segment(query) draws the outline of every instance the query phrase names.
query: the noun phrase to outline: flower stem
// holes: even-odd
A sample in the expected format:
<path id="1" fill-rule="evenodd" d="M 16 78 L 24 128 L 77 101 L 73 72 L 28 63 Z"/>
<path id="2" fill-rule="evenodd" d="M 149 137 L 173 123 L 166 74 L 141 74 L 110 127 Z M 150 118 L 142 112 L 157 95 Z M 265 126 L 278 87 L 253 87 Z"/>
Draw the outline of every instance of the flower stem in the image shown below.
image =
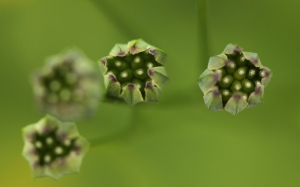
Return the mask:
<path id="1" fill-rule="evenodd" d="M 139 113 L 140 107 L 135 105 L 135 106 L 130 107 L 132 112 L 129 121 L 128 125 L 126 125 L 126 127 L 115 132 L 111 134 L 100 137 L 95 138 L 91 139 L 88 140 L 90 144 L 90 147 L 96 147 L 100 145 L 102 145 L 108 142 L 112 142 L 125 137 L 130 133 L 135 130 L 138 124 L 137 120 L 139 119 Z"/>
<path id="2" fill-rule="evenodd" d="M 121 30 L 124 35 L 130 39 L 137 38 L 139 35 L 132 29 L 131 28 L 122 18 L 124 18 L 124 16 L 120 15 L 119 11 L 117 11 L 112 5 L 111 7 L 109 3 L 107 3 L 111 1 L 101 0 L 91 0 L 100 10 L 102 12 Z"/>
<path id="3" fill-rule="evenodd" d="M 198 32 L 199 42 L 200 40 L 199 47 L 200 51 L 202 51 L 202 54 L 200 60 L 202 62 L 200 67 L 206 69 L 207 62 L 210 56 L 210 48 L 208 40 L 208 33 L 207 14 L 207 0 L 198 0 Z"/>

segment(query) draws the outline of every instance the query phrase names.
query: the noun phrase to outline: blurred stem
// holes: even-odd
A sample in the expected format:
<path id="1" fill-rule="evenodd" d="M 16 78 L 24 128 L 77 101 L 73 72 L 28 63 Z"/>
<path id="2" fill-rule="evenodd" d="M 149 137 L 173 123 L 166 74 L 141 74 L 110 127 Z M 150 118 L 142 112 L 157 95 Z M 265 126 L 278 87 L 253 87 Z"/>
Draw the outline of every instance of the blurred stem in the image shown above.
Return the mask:
<path id="1" fill-rule="evenodd" d="M 138 122 L 137 121 L 139 118 L 139 111 L 141 107 L 135 105 L 131 107 L 131 114 L 128 125 L 123 129 L 121 129 L 118 131 L 112 134 L 101 137 L 99 137 L 91 139 L 88 140 L 90 144 L 90 147 L 96 147 L 105 144 L 105 143 L 114 141 L 125 137 L 134 130 L 138 126 Z"/>
<path id="2" fill-rule="evenodd" d="M 199 47 L 202 51 L 202 58 L 199 60 L 202 62 L 200 67 L 206 69 L 207 62 L 210 56 L 210 52 L 209 48 L 210 48 L 208 40 L 208 33 L 207 14 L 207 0 L 198 0 L 198 23 L 199 35 L 200 45 Z"/>
<path id="3" fill-rule="evenodd" d="M 139 37 L 129 25 L 125 23 L 125 21 L 121 19 L 125 17 L 121 15 L 119 11 L 117 11 L 114 7 L 109 5 L 109 3 L 105 0 L 91 0 L 100 10 L 102 12 L 114 23 L 119 30 L 121 30 L 124 35 L 128 37 L 129 41 L 130 40 L 134 38 L 138 38 Z"/>

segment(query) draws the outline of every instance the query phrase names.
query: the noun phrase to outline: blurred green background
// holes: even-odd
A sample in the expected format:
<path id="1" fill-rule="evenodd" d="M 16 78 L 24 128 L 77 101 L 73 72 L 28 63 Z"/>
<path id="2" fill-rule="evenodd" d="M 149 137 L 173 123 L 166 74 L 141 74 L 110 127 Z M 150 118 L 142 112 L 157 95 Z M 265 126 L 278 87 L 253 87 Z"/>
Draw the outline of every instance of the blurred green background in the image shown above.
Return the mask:
<path id="1" fill-rule="evenodd" d="M 26 187 L 37 186 L 65 187 L 69 186 L 110 187 L 267 187 L 300 187 L 300 131 L 299 72 L 300 65 L 298 56 L 300 47 L 300 1 L 294 0 L 283 1 L 275 0 L 208 0 L 207 7 L 208 43 L 205 47 L 202 35 L 203 30 L 198 17 L 196 0 L 154 0 L 150 1 L 134 0 L 0 0 L 0 116 L 1 122 L 0 137 L 0 186 Z M 46 57 L 60 52 L 67 47 L 78 46 L 94 61 L 106 56 L 115 43 L 124 43 L 135 38 L 142 38 L 149 43 L 168 52 L 167 69 L 170 79 L 169 83 L 165 86 L 161 100 L 158 104 L 136 105 L 134 112 L 130 106 L 100 103 L 95 117 L 77 122 L 81 134 L 87 138 L 101 138 L 103 143 L 98 146 L 91 148 L 83 162 L 80 173 L 64 176 L 58 181 L 48 178 L 32 180 L 28 163 L 21 155 L 23 144 L 21 136 L 21 128 L 28 124 L 38 121 L 43 115 L 36 110 L 29 78 L 30 73 L 44 64 Z M 263 64 L 273 70 L 274 76 L 265 91 L 264 104 L 245 110 L 236 116 L 224 111 L 220 112 L 209 111 L 204 104 L 201 92 L 196 81 L 207 65 L 208 59 L 204 49 L 208 49 L 210 56 L 220 54 L 225 46 L 230 42 L 239 44 L 246 51 L 257 52 Z M 133 112 L 138 114 L 132 119 Z"/>

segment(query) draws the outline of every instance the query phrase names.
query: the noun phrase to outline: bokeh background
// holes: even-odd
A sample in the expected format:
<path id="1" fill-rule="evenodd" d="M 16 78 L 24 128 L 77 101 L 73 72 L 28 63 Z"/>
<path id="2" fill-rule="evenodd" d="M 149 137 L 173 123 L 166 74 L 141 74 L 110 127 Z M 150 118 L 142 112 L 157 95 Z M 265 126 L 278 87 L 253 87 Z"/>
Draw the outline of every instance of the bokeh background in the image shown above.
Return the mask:
<path id="1" fill-rule="evenodd" d="M 207 0 L 207 37 L 203 39 L 202 15 L 195 0 L 153 0 L 149 1 L 137 0 L 0 0 L 0 140 L 0 186 L 33 187 L 45 186 L 58 187 L 170 187 L 296 187 L 300 186 L 300 129 L 299 74 L 300 62 L 299 58 L 300 42 L 300 1 L 294 0 L 283 1 L 275 0 Z M 28 124 L 38 121 L 43 115 L 36 110 L 28 75 L 43 65 L 46 57 L 60 52 L 67 47 L 78 46 L 94 61 L 106 56 L 115 43 L 124 43 L 135 38 L 142 38 L 151 44 L 163 49 L 168 53 L 167 68 L 170 80 L 165 88 L 160 102 L 156 104 L 138 105 L 134 108 L 126 105 L 114 105 L 107 103 L 100 103 L 95 117 L 76 122 L 81 134 L 87 138 L 100 138 L 99 145 L 91 148 L 83 162 L 80 173 L 64 176 L 58 182 L 50 178 L 33 179 L 28 164 L 21 155 L 23 144 L 21 136 L 21 128 Z M 221 53 L 225 46 L 230 42 L 239 44 L 246 51 L 257 52 L 263 64 L 273 70 L 274 76 L 265 91 L 264 104 L 243 111 L 236 116 L 226 112 L 217 112 L 209 111 L 204 104 L 201 92 L 196 81 L 207 65 L 208 59 L 206 52 L 211 56 Z"/>

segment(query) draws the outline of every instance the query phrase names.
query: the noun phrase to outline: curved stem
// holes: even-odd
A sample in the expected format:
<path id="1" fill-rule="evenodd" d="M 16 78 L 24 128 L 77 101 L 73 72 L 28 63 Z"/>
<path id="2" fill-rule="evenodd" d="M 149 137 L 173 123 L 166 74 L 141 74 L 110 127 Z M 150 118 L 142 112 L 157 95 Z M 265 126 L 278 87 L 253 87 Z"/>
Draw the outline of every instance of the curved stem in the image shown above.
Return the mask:
<path id="1" fill-rule="evenodd" d="M 137 125 L 138 125 L 137 121 L 139 118 L 139 111 L 140 107 L 136 106 L 132 106 L 132 111 L 131 116 L 129 120 L 129 124 L 124 128 L 112 134 L 107 135 L 102 137 L 99 137 L 87 140 L 90 142 L 90 147 L 96 147 L 105 143 L 114 141 L 125 137 L 135 129 L 136 129 Z"/>

